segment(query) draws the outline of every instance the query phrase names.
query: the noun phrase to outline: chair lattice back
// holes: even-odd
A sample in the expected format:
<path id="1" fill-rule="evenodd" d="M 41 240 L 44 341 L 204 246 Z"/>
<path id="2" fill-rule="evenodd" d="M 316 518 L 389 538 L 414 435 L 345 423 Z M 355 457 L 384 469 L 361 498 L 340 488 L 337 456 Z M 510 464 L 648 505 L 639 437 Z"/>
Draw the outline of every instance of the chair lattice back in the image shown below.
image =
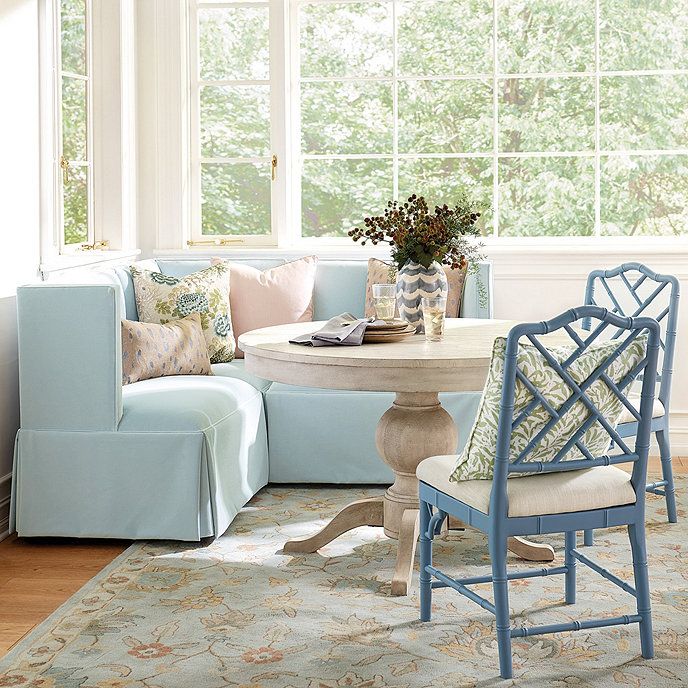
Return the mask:
<path id="1" fill-rule="evenodd" d="M 648 317 L 622 317 L 596 306 L 583 306 L 569 311 L 550 321 L 517 325 L 510 331 L 507 340 L 495 462 L 495 475 L 492 500 L 506 499 L 506 479 L 509 473 L 536 473 L 571 470 L 629 462 L 634 462 L 634 488 L 643 491 L 649 443 L 655 377 L 660 341 L 659 325 L 655 319 Z M 518 365 L 519 344 L 521 343 L 533 345 L 566 386 L 568 398 L 556 409 Z M 605 385 L 638 422 L 638 431 L 633 448 L 631 441 L 620 436 L 614 425 L 590 397 L 591 387 L 597 382 Z M 544 460 L 532 461 L 529 457 L 549 432 L 575 404 L 583 404 L 586 412 L 557 444 L 559 448 Z M 571 373 L 573 363 L 596 342 L 603 341 L 609 328 L 619 331 L 619 345 L 604 351 L 603 358 L 584 379 L 576 381 Z M 550 417 L 517 456 L 513 456 L 512 437 L 527 416 L 539 405 Z M 638 361 L 617 383 L 609 376 L 609 368 L 632 344 L 646 335 L 648 343 L 638 356 Z M 560 330 L 566 332 L 571 342 L 571 352 L 564 361 L 558 360 L 541 340 L 541 336 Z M 584 435 L 597 422 L 606 433 L 603 446 L 608 447 L 602 455 L 594 455 L 583 442 Z M 628 400 L 626 392 L 635 378 L 644 373 L 639 411 Z M 528 391 L 533 399 L 516 414 L 517 379 Z M 571 325 L 585 318 L 591 325 L 591 332 L 586 335 Z M 581 458 L 565 458 L 576 447 Z"/>
<path id="2" fill-rule="evenodd" d="M 585 305 L 595 305 L 604 307 L 614 314 L 627 317 L 652 317 L 660 323 L 660 348 L 658 368 L 656 379 L 659 384 L 658 398 L 667 408 L 670 396 L 679 302 L 679 282 L 674 276 L 657 274 L 642 263 L 625 263 L 612 269 L 592 271 L 588 277 L 585 295 Z M 590 329 L 590 321 L 585 319 L 582 324 L 583 329 Z M 621 331 L 612 333 L 612 338 L 619 338 Z"/>

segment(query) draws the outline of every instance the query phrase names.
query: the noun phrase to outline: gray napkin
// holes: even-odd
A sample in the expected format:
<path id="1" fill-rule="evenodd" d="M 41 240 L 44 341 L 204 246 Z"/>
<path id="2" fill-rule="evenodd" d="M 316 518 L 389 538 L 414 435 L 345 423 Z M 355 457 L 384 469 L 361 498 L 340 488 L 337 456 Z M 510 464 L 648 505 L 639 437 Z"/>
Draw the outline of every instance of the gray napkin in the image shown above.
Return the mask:
<path id="1" fill-rule="evenodd" d="M 330 346 L 335 345 L 354 346 L 361 345 L 367 325 L 375 320 L 374 318 L 360 319 L 349 313 L 343 313 L 329 320 L 321 329 L 314 333 L 301 335 L 291 339 L 289 343 L 311 346 Z"/>

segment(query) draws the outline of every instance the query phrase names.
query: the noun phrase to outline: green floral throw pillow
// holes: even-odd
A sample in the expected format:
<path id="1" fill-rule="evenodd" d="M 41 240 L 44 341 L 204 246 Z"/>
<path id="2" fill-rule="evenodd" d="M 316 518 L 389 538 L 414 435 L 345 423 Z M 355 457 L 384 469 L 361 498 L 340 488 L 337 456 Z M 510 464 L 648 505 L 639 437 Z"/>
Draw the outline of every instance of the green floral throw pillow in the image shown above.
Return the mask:
<path id="1" fill-rule="evenodd" d="M 455 482 L 477 479 L 492 479 L 497 440 L 497 430 L 501 398 L 506 349 L 506 338 L 495 339 L 490 367 L 475 423 L 450 479 Z M 558 410 L 573 392 L 532 344 L 520 344 L 516 364 L 554 409 Z M 552 427 L 524 460 L 529 461 L 547 461 L 552 459 L 590 415 L 584 404 L 579 400 Z M 567 370 L 573 379 L 579 385 L 621 345 L 621 340 L 613 340 L 591 345 Z M 552 417 L 539 403 L 511 435 L 510 460 L 515 460 L 530 442 Z M 588 388 L 586 394 L 614 428 L 623 408 L 623 404 L 609 387 L 599 379 Z M 619 383 L 645 356 L 647 337 L 638 337 L 606 370 L 613 383 Z M 610 439 L 607 430 L 596 420 L 579 440 L 593 456 L 601 456 L 608 450 Z M 534 397 L 517 377 L 516 384 L 514 418 L 518 417 Z M 548 349 L 556 361 L 563 363 L 575 350 L 575 346 L 561 346 Z M 586 458 L 576 445 L 565 454 L 562 460 Z"/>
<path id="2" fill-rule="evenodd" d="M 199 313 L 211 363 L 229 362 L 234 358 L 235 342 L 232 330 L 229 299 L 230 279 L 228 264 L 222 263 L 180 278 L 172 277 L 159 272 L 141 269 L 131 266 L 138 315 L 141 322 L 164 324 L 183 318 L 193 313 Z"/>

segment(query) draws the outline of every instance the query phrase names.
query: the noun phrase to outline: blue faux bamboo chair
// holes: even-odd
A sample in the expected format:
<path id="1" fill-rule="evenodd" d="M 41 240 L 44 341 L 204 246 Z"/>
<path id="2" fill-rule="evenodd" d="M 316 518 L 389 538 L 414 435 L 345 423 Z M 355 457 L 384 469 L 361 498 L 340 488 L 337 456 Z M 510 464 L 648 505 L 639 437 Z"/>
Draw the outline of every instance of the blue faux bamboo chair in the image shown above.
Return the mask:
<path id="1" fill-rule="evenodd" d="M 547 322 L 516 325 L 509 333 L 507 340 L 493 480 L 449 481 L 455 457 L 430 457 L 418 467 L 420 508 L 420 620 L 430 621 L 432 589 L 450 587 L 495 615 L 501 677 L 512 677 L 511 639 L 546 633 L 639 623 L 643 658 L 653 657 L 652 625 L 645 539 L 645 485 L 655 378 L 660 341 L 658 321 L 649 317 L 623 318 L 597 306 L 583 306 L 569 311 Z M 583 563 L 636 598 L 636 612 L 621 616 L 529 627 L 510 627 L 508 580 L 564 573 L 565 602 L 572 605 L 576 598 L 576 562 Z M 455 580 L 433 565 L 432 543 L 449 514 L 487 533 L 493 574 Z M 576 550 L 576 530 L 617 526 L 627 525 L 632 553 L 635 589 Z M 507 539 L 512 536 L 552 533 L 565 532 L 565 558 L 563 566 L 507 573 Z M 624 392 L 641 373 L 643 380 L 634 447 L 632 451 L 585 393 L 596 380 L 604 380 L 626 408 L 633 408 Z M 534 345 L 572 392 L 557 411 L 546 401 L 517 365 L 518 344 L 522 337 Z M 524 418 L 525 411 L 514 420 L 516 384 L 518 378 L 533 395 L 528 414 L 540 403 L 552 418 L 517 457 L 510 459 L 511 436 Z M 528 462 L 527 455 L 537 447 L 548 431 L 578 400 L 585 405 L 590 415 L 572 434 L 559 452 L 548 461 Z M 566 370 L 609 326 L 619 329 L 625 336 L 618 349 L 607 358 L 579 386 Z M 604 371 L 639 335 L 648 332 L 646 355 L 617 386 Z M 579 440 L 596 420 L 606 430 L 619 453 L 593 457 Z M 537 337 L 564 328 L 575 345 L 575 351 L 560 365 Z M 572 504 L 566 513 L 539 513 L 544 493 L 553 492 L 555 480 L 569 493 L 558 505 Z M 584 340 L 571 324 L 583 318 L 600 322 Z M 493 582 L 494 603 L 472 591 L 470 585 Z M 560 461 L 575 444 L 585 458 Z M 631 478 L 613 464 L 634 462 Z M 524 495 L 531 495 L 526 515 L 520 514 Z M 597 504 L 594 508 L 575 510 L 586 499 Z M 508 481 L 509 474 L 522 474 Z"/>
<path id="2" fill-rule="evenodd" d="M 623 316 L 652 316 L 662 325 L 660 332 L 660 354 L 657 379 L 659 387 L 652 414 L 651 431 L 655 433 L 660 452 L 663 480 L 646 484 L 647 492 L 665 496 L 668 520 L 674 524 L 677 520 L 676 504 L 669 434 L 669 409 L 674 353 L 677 330 L 679 299 L 679 283 L 675 276 L 658 274 L 641 263 L 625 263 L 612 269 L 592 271 L 588 276 L 585 294 L 585 305 L 596 305 L 609 308 L 613 313 Z M 622 438 L 633 436 L 637 430 L 637 415 L 628 410 L 623 415 L 616 430 Z M 584 535 L 586 545 L 593 545 L 593 532 L 588 530 Z M 583 321 L 583 327 L 590 330 L 590 323 Z"/>

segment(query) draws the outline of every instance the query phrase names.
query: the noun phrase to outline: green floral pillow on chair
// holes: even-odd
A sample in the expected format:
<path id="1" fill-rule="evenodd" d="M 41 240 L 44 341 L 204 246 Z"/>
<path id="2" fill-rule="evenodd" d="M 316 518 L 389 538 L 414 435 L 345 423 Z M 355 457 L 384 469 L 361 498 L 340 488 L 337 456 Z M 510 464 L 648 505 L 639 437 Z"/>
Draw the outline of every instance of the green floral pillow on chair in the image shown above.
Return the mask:
<path id="1" fill-rule="evenodd" d="M 492 479 L 506 350 L 506 339 L 501 337 L 495 340 L 490 367 L 475 423 L 450 479 L 455 482 L 478 479 Z M 517 359 L 518 367 L 555 410 L 559 409 L 573 392 L 532 344 L 519 344 Z M 585 405 L 578 400 L 550 429 L 535 448 L 526 456 L 525 461 L 549 461 L 555 456 L 590 415 Z M 619 339 L 592 345 L 566 369 L 577 385 L 586 380 L 598 366 L 611 356 L 622 345 Z M 510 460 L 515 460 L 552 417 L 539 403 L 511 435 Z M 586 395 L 614 428 L 624 407 L 615 393 L 600 379 L 586 389 Z M 645 355 L 647 339 L 639 336 L 605 371 L 613 383 L 618 383 L 639 364 Z M 610 445 L 610 437 L 599 421 L 595 421 L 586 431 L 579 440 L 594 457 L 604 455 Z M 533 399 L 533 395 L 517 377 L 516 383 L 514 419 L 518 417 Z M 555 360 L 563 364 L 576 349 L 573 345 L 553 347 L 548 350 Z M 561 460 L 586 458 L 575 444 Z"/>
<path id="2" fill-rule="evenodd" d="M 180 278 L 172 277 L 159 272 L 141 269 L 131 266 L 138 315 L 141 322 L 164 324 L 183 318 L 193 313 L 199 313 L 211 363 L 229 362 L 234 358 L 235 342 L 232 330 L 229 299 L 230 281 L 229 267 L 225 262 Z"/>

